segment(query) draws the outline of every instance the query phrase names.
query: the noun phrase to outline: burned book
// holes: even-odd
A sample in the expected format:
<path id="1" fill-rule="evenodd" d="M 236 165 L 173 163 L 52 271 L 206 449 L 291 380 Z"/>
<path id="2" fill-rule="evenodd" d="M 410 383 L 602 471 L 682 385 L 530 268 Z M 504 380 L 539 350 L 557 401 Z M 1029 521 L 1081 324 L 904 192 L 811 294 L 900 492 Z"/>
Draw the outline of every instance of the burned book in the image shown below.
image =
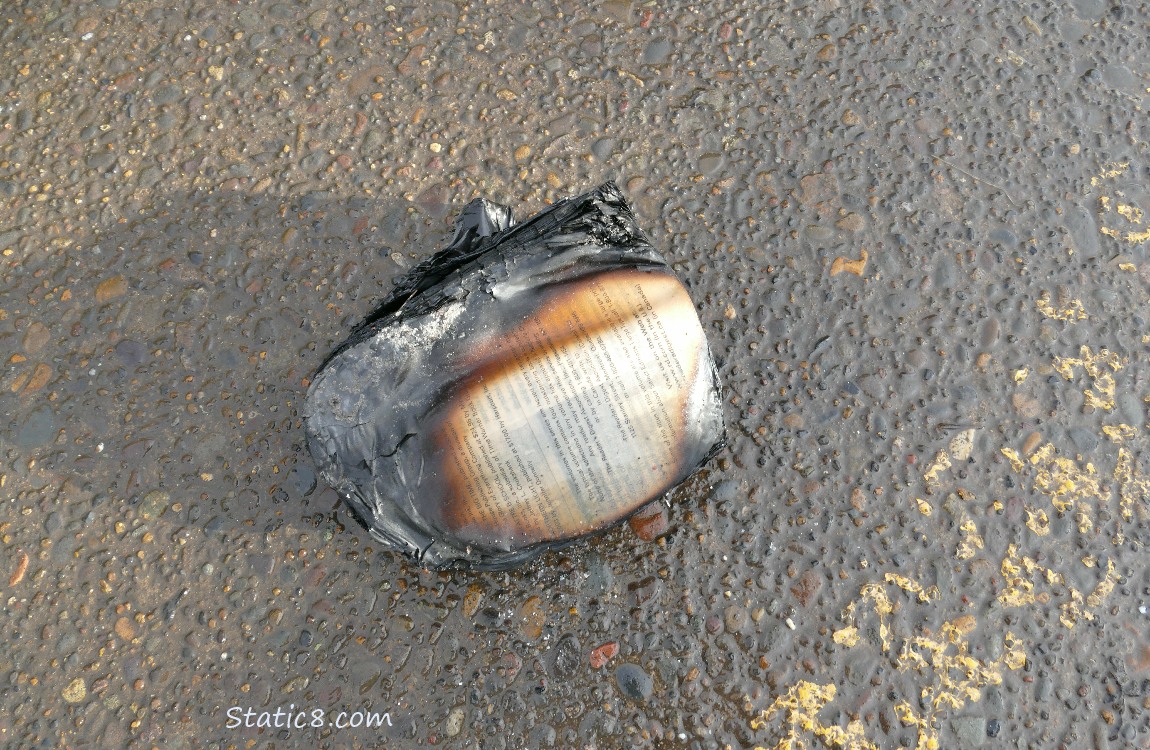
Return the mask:
<path id="1" fill-rule="evenodd" d="M 701 323 L 686 289 L 643 234 L 619 189 L 611 183 L 557 204 L 517 226 L 508 208 L 478 199 L 463 209 L 452 244 L 405 274 L 385 301 L 326 359 L 313 378 L 303 410 L 309 447 L 323 478 L 336 489 L 375 538 L 426 566 L 506 567 L 617 523 L 680 483 L 723 447 L 724 432 L 720 386 Z"/>

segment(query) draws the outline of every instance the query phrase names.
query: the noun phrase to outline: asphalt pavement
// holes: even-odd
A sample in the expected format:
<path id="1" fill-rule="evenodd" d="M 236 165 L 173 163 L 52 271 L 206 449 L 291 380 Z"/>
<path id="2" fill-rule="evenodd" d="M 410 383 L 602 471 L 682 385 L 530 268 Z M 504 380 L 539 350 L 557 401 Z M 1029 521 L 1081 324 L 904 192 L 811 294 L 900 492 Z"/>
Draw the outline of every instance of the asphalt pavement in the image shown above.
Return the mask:
<path id="1" fill-rule="evenodd" d="M 42 1 L 0 5 L 0 572 L 0 745 L 16 748 L 917 748 L 1150 748 L 1150 312 L 1150 7 L 1146 3 L 814 2 L 779 3 L 256 1 L 196 0 L 180 11 L 153 0 Z M 314 370 L 404 271 L 450 241 L 453 216 L 476 196 L 510 205 L 518 218 L 613 179 L 694 298 L 723 379 L 729 448 L 639 519 L 509 572 L 425 571 L 380 548 L 315 474 L 298 410 Z"/>

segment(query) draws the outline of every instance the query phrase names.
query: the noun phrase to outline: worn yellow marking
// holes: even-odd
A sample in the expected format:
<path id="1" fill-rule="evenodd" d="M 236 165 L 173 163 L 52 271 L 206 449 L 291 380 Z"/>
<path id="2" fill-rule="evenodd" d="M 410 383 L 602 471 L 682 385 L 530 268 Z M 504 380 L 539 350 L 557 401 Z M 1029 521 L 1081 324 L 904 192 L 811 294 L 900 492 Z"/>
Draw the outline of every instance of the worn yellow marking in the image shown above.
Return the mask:
<path id="1" fill-rule="evenodd" d="M 895 615 L 909 603 L 895 591 L 895 587 L 925 603 L 939 601 L 938 589 L 890 572 L 879 582 L 867 583 L 843 612 L 842 626 L 833 632 L 833 641 L 843 648 L 861 648 L 865 639 L 877 647 L 872 619 L 864 629 L 862 620 L 873 606 L 881 649 L 899 671 L 916 671 L 919 694 L 895 700 L 894 712 L 903 724 L 918 730 L 917 750 L 939 750 L 941 726 L 949 713 L 981 698 L 985 686 L 1001 684 L 1004 670 L 1022 669 L 1028 660 L 1021 640 L 1006 632 L 1002 657 L 992 660 L 971 654 L 967 639 L 979 624 L 972 615 L 957 616 L 934 631 L 918 624 L 910 634 L 895 631 L 902 624 L 924 621 Z M 1117 501 L 1120 518 L 1128 522 L 1150 502 L 1150 474 L 1143 474 L 1124 442 L 1141 436 L 1140 425 L 1115 424 L 1101 427 L 1102 434 L 1118 448 L 1117 463 L 1112 476 L 1081 456 L 1060 455 L 1054 445 L 1034 433 L 1022 449 L 998 448 L 1010 467 L 1029 481 L 1034 496 L 1045 495 L 1050 503 L 1025 504 L 1025 523 L 1033 541 L 1051 535 L 1051 510 L 1071 514 L 1086 541 L 1097 524 L 1115 533 L 1112 542 L 1121 545 L 1123 526 L 1099 512 Z M 1113 595 L 1120 577 L 1113 562 L 1085 556 L 1082 565 L 1098 568 L 1084 579 L 1070 574 L 1077 563 L 1054 556 L 1044 559 L 1041 552 L 1026 556 L 1012 543 L 1000 564 L 1002 587 L 997 593 L 998 602 L 1006 608 L 1048 606 L 1068 630 L 1083 620 L 1093 621 Z M 1086 406 L 1110 411 L 1115 408 L 1116 376 L 1126 362 L 1112 351 L 1082 346 L 1077 357 L 1054 357 L 1053 368 L 1067 381 L 1090 380 L 1082 383 Z M 945 450 L 939 450 L 923 474 L 928 493 L 937 492 L 947 470 L 973 455 L 973 432 L 956 435 Z M 952 499 L 942 506 L 955 518 L 961 537 L 956 554 L 959 559 L 973 558 L 986 548 L 968 504 L 956 504 Z M 787 735 L 777 748 L 802 748 L 804 741 L 844 748 L 845 736 L 814 733 L 818 713 L 834 696 L 833 692 L 805 710 L 811 723 Z M 1083 320 L 1088 316 L 1080 300 L 1072 300 L 1057 310 L 1045 292 L 1037 307 L 1044 316 L 1066 320 Z M 936 507 L 921 497 L 911 496 L 922 517 L 934 517 Z M 1024 383 L 1031 371 L 1025 367 L 1012 373 L 1016 383 Z M 1104 447 L 1100 459 L 1108 469 L 1115 455 Z M 1144 221 L 1141 213 L 1127 212 L 1126 219 Z M 1072 583 L 1091 579 L 1095 582 L 1077 589 Z M 1002 501 L 993 501 L 994 510 L 1005 510 Z M 778 700 L 773 717 L 786 707 Z M 1002 621 L 993 620 L 982 627 L 997 627 Z M 958 495 L 970 501 L 969 494 L 960 489 Z M 791 700 L 797 711 L 804 706 Z M 810 701 L 821 696 L 808 693 Z"/>
<path id="2" fill-rule="evenodd" d="M 1036 303 L 1037 308 L 1045 317 L 1065 321 L 1069 320 L 1074 321 L 1087 319 L 1088 316 L 1081 301 L 1077 299 L 1070 300 L 1065 307 L 1058 309 L 1051 302 L 1050 293 L 1043 291 Z M 1016 382 L 1022 382 L 1016 377 Z"/>
<path id="3" fill-rule="evenodd" d="M 1060 623 L 1071 630 L 1081 617 L 1092 622 L 1095 612 L 1112 592 L 1119 577 L 1112 562 L 1108 563 L 1107 573 L 1090 594 L 1084 597 L 1081 591 L 1066 584 L 1065 576 L 1059 572 L 1041 565 L 1028 556 L 1020 556 L 1016 544 L 1009 547 L 1000 569 L 1007 586 L 999 595 L 998 599 L 1005 607 L 1023 607 L 1034 603 L 1047 604 L 1053 596 L 1050 591 L 1036 592 L 1036 585 L 1044 580 L 1046 586 L 1066 587 L 1066 599 L 1060 606 Z M 1093 567 L 1097 562 L 1092 556 L 1086 556 L 1082 561 L 1086 567 Z"/>
<path id="4" fill-rule="evenodd" d="M 1103 426 L 1102 431 L 1107 438 L 1115 443 L 1119 443 L 1136 436 L 1138 432 L 1137 428 L 1124 424 L 1112 426 Z"/>
<path id="5" fill-rule="evenodd" d="M 896 607 L 885 587 L 889 584 L 915 596 L 920 603 L 936 602 L 939 598 L 937 586 L 926 587 L 909 577 L 887 572 L 882 583 L 869 583 L 862 587 L 859 598 L 848 605 L 842 615 L 850 623 L 833 634 L 835 642 L 849 648 L 857 646 L 860 641 L 856 612 L 861 604 L 872 603 L 879 620 L 879 634 L 883 651 L 892 657 L 895 665 L 900 671 L 912 670 L 933 679 L 919 692 L 918 708 L 909 701 L 899 701 L 893 708 L 903 725 L 917 727 L 917 750 L 939 750 L 938 720 L 948 712 L 981 699 L 984 686 L 1001 684 L 1003 667 L 1013 670 L 1022 668 L 1027 660 L 1021 641 L 1008 631 L 1003 639 L 1004 655 L 994 660 L 979 659 L 970 654 L 967 636 L 977 628 L 978 622 L 973 615 L 965 614 L 943 623 L 936 634 L 924 629 L 908 636 L 898 636 L 899 648 L 895 650 L 888 619 Z M 802 695 L 793 689 L 774 706 L 804 713 L 787 720 L 804 731 L 813 732 L 813 723 L 803 724 L 804 717 L 815 723 L 814 713 L 834 697 L 834 692 L 807 692 L 806 697 L 810 702 L 820 698 L 821 703 L 801 703 Z M 1022 563 L 1003 561 L 1004 577 L 1018 577 L 1023 571 Z M 797 732 L 791 731 L 775 749 L 806 747 L 796 743 Z M 840 744 L 835 747 L 852 747 Z"/>
<path id="6" fill-rule="evenodd" d="M 1106 179 L 1110 179 L 1119 176 L 1125 172 L 1129 166 L 1129 162 L 1116 163 L 1107 167 L 1097 176 L 1091 178 L 1091 187 L 1097 187 Z"/>
<path id="7" fill-rule="evenodd" d="M 844 611 L 843 616 L 850 621 L 851 625 L 836 632 L 835 637 L 854 641 L 848 645 L 857 644 L 857 630 L 854 624 L 856 605 L 869 601 L 873 603 L 874 609 L 879 618 L 879 635 L 885 651 L 890 649 L 890 633 L 888 617 L 894 610 L 894 605 L 881 583 L 868 583 L 862 587 L 859 599 L 849 604 Z M 926 588 L 916 581 L 896 573 L 886 573 L 885 582 L 896 586 L 909 594 L 914 594 L 919 602 L 927 603 L 939 599 L 939 590 L 934 586 Z"/>
<path id="8" fill-rule="evenodd" d="M 928 485 L 937 485 L 939 474 L 952 466 L 951 459 L 949 455 L 944 451 L 940 450 L 936 455 L 934 461 L 924 474 L 924 479 Z"/>
<path id="9" fill-rule="evenodd" d="M 863 586 L 859 601 L 864 602 L 869 599 L 873 602 L 875 611 L 879 618 L 879 636 L 885 650 L 890 649 L 889 628 L 887 618 L 893 611 L 893 604 L 880 584 L 872 583 Z M 856 602 L 851 602 L 843 614 L 853 621 Z"/>
<path id="10" fill-rule="evenodd" d="M 1143 210 L 1137 206 L 1121 201 L 1126 196 L 1118 190 L 1114 198 L 1106 195 L 1099 196 L 1100 216 L 1099 231 L 1106 236 L 1132 244 L 1139 244 L 1150 240 L 1150 228 L 1145 228 L 1145 216 Z M 1112 179 L 1126 173 L 1130 163 L 1118 163 L 1107 167 L 1098 175 L 1091 179 L 1091 188 L 1098 188 L 1106 180 Z M 1101 224 L 1104 222 L 1109 223 L 1107 218 L 1112 213 L 1117 214 L 1120 220 L 1134 227 L 1123 231 Z"/>
<path id="11" fill-rule="evenodd" d="M 1026 657 L 1020 640 L 1009 631 L 1004 636 L 1004 656 L 991 661 L 975 658 L 969 654 L 969 645 L 965 637 L 975 626 L 974 618 L 968 615 L 943 624 L 939 638 L 918 635 L 907 640 L 895 663 L 901 671 L 912 670 L 933 675 L 936 682 L 921 689 L 920 704 L 927 707 L 922 715 L 909 703 L 905 701 L 895 705 L 896 714 L 905 725 L 916 726 L 918 733 L 917 750 L 932 750 L 940 747 L 937 729 L 938 719 L 948 711 L 962 708 L 967 703 L 981 700 L 983 687 L 1002 684 L 1002 666 L 1015 671 L 1025 666 Z"/>
<path id="12" fill-rule="evenodd" d="M 1080 366 L 1091 379 L 1093 388 L 1085 390 L 1086 405 L 1103 409 L 1108 411 L 1114 409 L 1115 383 L 1112 373 L 1121 369 L 1123 364 L 1117 354 L 1106 349 L 1102 349 L 1096 354 L 1092 353 L 1090 347 L 1083 345 L 1080 351 L 1080 358 L 1054 357 L 1053 367 L 1064 379 L 1071 381 L 1075 379 L 1074 370 Z"/>
<path id="13" fill-rule="evenodd" d="M 1124 447 L 1119 449 L 1117 463 L 1113 477 L 1118 486 L 1119 502 L 1119 511 L 1122 518 L 1127 521 L 1133 520 L 1134 508 L 1136 503 L 1146 504 L 1150 499 L 1150 476 L 1140 472 L 1133 458 Z"/>
<path id="14" fill-rule="evenodd" d="M 925 703 L 936 709 L 959 709 L 967 703 L 980 701 L 982 686 L 1002 684 L 1000 667 L 1006 663 L 1024 665 L 1026 656 L 1014 635 L 1008 632 L 1005 640 L 1007 655 L 989 662 L 969 656 L 969 647 L 962 630 L 953 622 L 946 622 L 941 629 L 940 639 L 923 636 L 909 638 L 899 658 L 899 667 L 904 670 L 910 668 L 919 671 L 930 671 L 939 678 L 937 685 L 924 688 L 921 695 Z"/>
<path id="15" fill-rule="evenodd" d="M 1015 471 L 1021 472 L 1026 467 L 1016 451 L 1010 448 L 1001 448 L 1000 451 L 1010 462 Z"/>
<path id="16" fill-rule="evenodd" d="M 857 627 L 853 626 L 848 626 L 839 630 L 835 631 L 832 637 L 835 643 L 850 648 L 858 644 L 860 638 Z"/>
<path id="17" fill-rule="evenodd" d="M 832 277 L 844 272 L 852 273 L 858 276 L 862 276 L 869 257 L 868 252 L 865 248 L 860 248 L 860 258 L 857 260 L 853 260 L 843 257 L 836 257 L 832 263 L 829 273 Z"/>
<path id="18" fill-rule="evenodd" d="M 1026 506 L 1025 509 L 1027 516 L 1026 526 L 1034 533 L 1038 536 L 1047 536 L 1050 532 L 1048 516 L 1044 510 Z"/>
<path id="19" fill-rule="evenodd" d="M 1091 594 L 1086 597 L 1086 605 L 1092 609 L 1099 608 L 1115 587 L 1119 577 L 1116 572 L 1114 564 L 1112 559 L 1108 559 L 1108 566 L 1107 571 L 1103 579 Z"/>
<path id="20" fill-rule="evenodd" d="M 1133 519 L 1136 505 L 1145 504 L 1150 497 L 1150 475 L 1142 474 L 1128 449 L 1119 446 L 1115 467 L 1111 475 L 1113 482 L 1106 484 L 1091 462 L 1081 466 L 1074 461 L 1056 455 L 1052 444 L 1046 443 L 1032 453 L 1029 468 L 1013 449 L 1005 448 L 1000 449 L 1018 473 L 1031 474 L 1034 489 L 1050 498 L 1052 506 L 1060 512 L 1074 511 L 1079 532 L 1085 534 L 1095 527 L 1094 513 L 1113 502 L 1116 487 L 1118 502 L 1118 509 L 1122 519 L 1127 522 Z M 1126 424 L 1102 429 L 1108 438 L 1117 443 L 1135 436 L 1138 431 Z M 1038 535 L 1045 525 L 1028 506 L 1027 526 Z M 1121 544 L 1125 537 L 1122 529 L 1118 529 L 1112 540 L 1114 544 Z"/>
<path id="21" fill-rule="evenodd" d="M 1035 593 L 1035 575 L 1044 577 L 1048 586 L 1064 585 L 1064 578 L 1060 573 L 1041 566 L 1031 558 L 1018 555 L 1017 546 L 1012 544 L 1008 548 L 1007 555 L 1002 561 L 1000 570 L 1007 586 L 999 595 L 998 599 L 1005 607 L 1021 607 L 1036 603 L 1044 604 L 1050 601 L 1051 593 L 1046 591 Z M 1081 596 L 1075 589 L 1069 588 L 1069 600 L 1061 605 L 1060 621 L 1067 628 L 1073 628 L 1080 613 Z"/>
<path id="22" fill-rule="evenodd" d="M 968 559 L 974 556 L 978 550 L 983 549 L 984 543 L 973 520 L 966 516 L 960 525 L 960 530 L 966 534 L 960 543 L 955 556 L 959 559 Z"/>
<path id="23" fill-rule="evenodd" d="M 819 712 L 835 698 L 837 690 L 834 684 L 821 685 L 806 681 L 799 681 L 750 722 L 751 729 L 758 730 L 764 728 L 781 712 L 786 726 L 782 738 L 773 746 L 775 750 L 804 750 L 811 747 L 803 736 L 812 735 L 827 747 L 848 750 L 878 750 L 878 746 L 866 739 L 864 727 L 860 720 L 849 721 L 845 729 L 835 725 L 824 725 L 818 716 Z M 755 750 L 767 750 L 758 745 Z"/>
<path id="24" fill-rule="evenodd" d="M 927 603 L 939 599 L 939 591 L 936 586 L 924 587 L 918 582 L 905 576 L 894 573 L 887 573 L 884 578 L 888 583 L 892 583 L 908 593 L 915 594 L 919 602 Z"/>
<path id="25" fill-rule="evenodd" d="M 893 707 L 897 718 L 906 726 L 916 726 L 918 731 L 918 743 L 915 750 L 938 750 L 939 746 L 937 731 L 931 725 L 930 717 L 920 716 L 908 702 L 900 702 Z"/>
<path id="26" fill-rule="evenodd" d="M 1116 208 L 1117 212 L 1129 221 L 1137 223 L 1141 223 L 1143 216 L 1143 211 L 1139 208 L 1132 205 L 1119 203 Z"/>
<path id="27" fill-rule="evenodd" d="M 1072 460 L 1055 455 L 1056 451 L 1052 443 L 1046 443 L 1038 448 L 1030 458 L 1030 462 L 1037 470 L 1034 475 L 1034 489 L 1049 496 L 1054 507 L 1061 512 L 1065 512 L 1074 507 L 1076 503 L 1091 499 L 1106 503 L 1110 497 L 1110 492 L 1102 486 L 1096 470 L 1092 463 L 1087 462 L 1084 467 L 1080 467 Z"/>

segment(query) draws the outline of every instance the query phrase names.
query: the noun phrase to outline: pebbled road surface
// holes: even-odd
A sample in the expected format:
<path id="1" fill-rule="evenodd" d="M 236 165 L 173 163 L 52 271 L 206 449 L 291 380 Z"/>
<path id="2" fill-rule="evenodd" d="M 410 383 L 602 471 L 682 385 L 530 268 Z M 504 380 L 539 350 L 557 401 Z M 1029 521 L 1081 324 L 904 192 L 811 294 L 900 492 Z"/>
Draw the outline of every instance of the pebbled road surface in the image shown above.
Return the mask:
<path id="1" fill-rule="evenodd" d="M 196 2 L 185 12 L 154 1 L 46 2 L 0 6 L 0 498 L 0 583 L 0 739 L 6 747 L 251 748 L 789 748 L 1150 747 L 1150 425 L 1150 153 L 1150 10 L 1145 3 L 866 3 L 425 2 Z M 509 574 L 426 573 L 380 551 L 314 477 L 296 411 L 312 370 L 404 269 L 448 241 L 452 214 L 477 195 L 511 205 L 518 216 L 615 178 L 693 293 L 725 379 L 731 448 L 641 520 Z"/>

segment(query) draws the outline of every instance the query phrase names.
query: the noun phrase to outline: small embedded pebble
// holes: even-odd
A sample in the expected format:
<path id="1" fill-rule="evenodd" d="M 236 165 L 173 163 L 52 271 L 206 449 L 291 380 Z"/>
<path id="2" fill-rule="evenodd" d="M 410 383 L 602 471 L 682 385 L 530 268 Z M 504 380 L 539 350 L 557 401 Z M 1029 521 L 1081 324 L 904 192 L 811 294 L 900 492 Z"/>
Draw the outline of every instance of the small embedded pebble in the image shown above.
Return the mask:
<path id="1" fill-rule="evenodd" d="M 87 685 L 83 678 L 75 678 L 62 690 L 62 696 L 64 700 L 70 703 L 76 703 L 84 699 L 87 695 Z"/>
<path id="2" fill-rule="evenodd" d="M 647 46 L 642 55 L 642 62 L 645 64 L 659 64 L 665 61 L 669 54 L 672 48 L 670 40 L 664 38 L 660 38 L 651 41 Z"/>
<path id="3" fill-rule="evenodd" d="M 666 505 L 658 501 L 648 505 L 633 515 L 629 520 L 629 525 L 638 537 L 645 541 L 650 541 L 666 533 L 669 528 L 669 512 Z"/>
<path id="4" fill-rule="evenodd" d="M 465 719 L 465 713 L 462 708 L 456 707 L 450 711 L 444 722 L 444 733 L 449 737 L 456 737 L 462 730 Z"/>
<path id="5" fill-rule="evenodd" d="M 47 345 L 51 338 L 51 333 L 48 327 L 38 321 L 31 323 L 25 332 L 22 343 L 22 346 L 26 354 L 31 355 L 37 354 Z"/>
<path id="6" fill-rule="evenodd" d="M 984 717 L 974 716 L 964 716 L 952 720 L 951 725 L 958 742 L 958 746 L 964 748 L 975 748 L 984 744 L 987 734 L 987 721 Z"/>
<path id="7" fill-rule="evenodd" d="M 529 597 L 521 606 L 518 615 L 519 629 L 522 636 L 527 640 L 534 640 L 540 637 L 547 619 L 547 613 L 539 596 Z"/>
<path id="8" fill-rule="evenodd" d="M 162 105 L 174 102 L 182 96 L 183 92 L 180 86 L 173 84 L 168 84 L 159 87 L 154 90 L 152 94 L 152 99 L 155 104 Z"/>
<path id="9" fill-rule="evenodd" d="M 104 280 L 97 285 L 95 289 L 95 295 L 97 303 L 104 303 L 123 295 L 127 290 L 127 281 L 121 274 Z"/>
<path id="10" fill-rule="evenodd" d="M 1011 397 L 1011 403 L 1018 415 L 1024 418 L 1033 418 L 1038 416 L 1041 411 L 1041 406 L 1037 399 L 1031 396 L 1021 393 L 1014 393 Z"/>
<path id="11" fill-rule="evenodd" d="M 58 512 L 52 511 L 44 518 L 43 526 L 46 533 L 53 534 L 62 527 L 63 523 L 61 516 Z"/>
<path id="12" fill-rule="evenodd" d="M 255 554 L 248 557 L 248 563 L 252 571 L 260 575 L 268 575 L 274 570 L 275 564 L 275 558 L 267 554 Z"/>
<path id="13" fill-rule="evenodd" d="M 1080 427 L 1076 427 L 1070 429 L 1068 434 L 1077 450 L 1084 454 L 1089 453 L 1097 448 L 1100 442 L 1098 436 L 1093 432 Z"/>
<path id="14" fill-rule="evenodd" d="M 160 490 L 152 490 L 144 496 L 139 507 L 139 512 L 141 517 L 148 520 L 159 518 L 168 508 L 170 501 L 170 497 L 167 492 Z"/>
<path id="15" fill-rule="evenodd" d="M 135 637 L 135 629 L 131 618 L 125 616 L 118 618 L 114 626 L 115 632 L 126 641 L 132 641 Z"/>
<path id="16" fill-rule="evenodd" d="M 116 356 L 126 365 L 136 366 L 147 357 L 147 351 L 143 344 L 129 338 L 125 338 L 115 345 Z"/>
<path id="17" fill-rule="evenodd" d="M 615 144 L 614 138 L 602 138 L 597 140 L 592 144 L 591 151 L 594 156 L 600 161 L 604 161 L 610 158 Z"/>
<path id="18" fill-rule="evenodd" d="M 651 695 L 653 688 L 653 680 L 642 668 L 637 665 L 629 663 L 625 663 L 616 668 L 615 675 L 618 686 L 623 695 L 634 700 L 644 701 Z"/>
<path id="19" fill-rule="evenodd" d="M 1000 331 L 1000 325 L 997 318 L 988 318 L 981 327 L 979 344 L 981 348 L 989 348 L 995 345 L 998 340 Z"/>
<path id="20" fill-rule="evenodd" d="M 57 427 L 54 413 L 46 403 L 30 412 L 15 433 L 15 443 L 22 448 L 31 448 L 45 444 L 55 436 Z"/>
<path id="21" fill-rule="evenodd" d="M 714 501 L 720 503 L 725 503 L 730 502 L 736 499 L 739 493 L 739 486 L 737 482 L 733 480 L 722 480 L 714 485 L 710 494 L 710 498 Z"/>
<path id="22" fill-rule="evenodd" d="M 550 655 L 551 662 L 555 675 L 562 678 L 569 677 L 577 671 L 581 663 L 581 648 L 578 638 L 572 634 L 566 634 L 560 638 L 552 649 Z"/>
<path id="23" fill-rule="evenodd" d="M 594 649 L 590 653 L 589 660 L 590 664 L 593 669 L 599 669 L 618 654 L 619 648 L 617 642 L 608 642 Z"/>
<path id="24" fill-rule="evenodd" d="M 555 728 L 549 724 L 542 724 L 533 728 L 528 737 L 528 747 L 553 747 L 556 741 L 557 733 Z"/>
<path id="25" fill-rule="evenodd" d="M 288 481 L 297 494 L 304 496 L 310 495 L 316 489 L 317 483 L 317 478 L 314 470 L 308 466 L 300 464 L 293 467 L 288 473 Z"/>
<path id="26" fill-rule="evenodd" d="M 742 632 L 747 625 L 749 617 L 746 608 L 740 605 L 731 605 L 726 610 L 724 614 L 724 626 L 728 632 L 737 633 Z"/>
<path id="27" fill-rule="evenodd" d="M 853 212 L 836 221 L 836 227 L 851 233 L 861 233 L 866 227 L 866 222 L 864 218 L 858 214 Z"/>
<path id="28" fill-rule="evenodd" d="M 724 160 L 722 154 L 718 153 L 707 153 L 699 157 L 698 162 L 698 166 L 701 172 L 705 175 L 710 176 L 718 172 L 722 166 Z"/>

